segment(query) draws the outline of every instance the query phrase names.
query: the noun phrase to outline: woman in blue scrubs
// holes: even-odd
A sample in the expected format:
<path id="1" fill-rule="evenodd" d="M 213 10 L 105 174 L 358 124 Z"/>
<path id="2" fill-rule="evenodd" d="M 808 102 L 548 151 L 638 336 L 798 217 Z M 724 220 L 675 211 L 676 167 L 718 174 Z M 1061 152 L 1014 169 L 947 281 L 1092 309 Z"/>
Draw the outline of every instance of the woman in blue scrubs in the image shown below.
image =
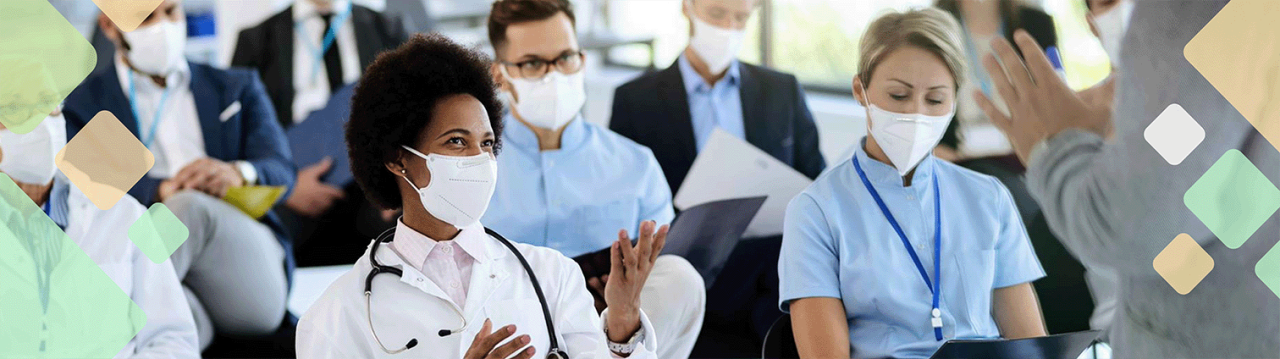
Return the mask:
<path id="1" fill-rule="evenodd" d="M 868 110 L 868 136 L 859 142 L 854 157 L 832 167 L 788 205 L 779 267 L 781 282 L 780 307 L 791 314 L 796 342 L 803 358 L 928 357 L 950 339 L 1019 338 L 1045 335 L 1044 324 L 1031 282 L 1044 276 L 1008 190 L 998 180 L 934 158 L 931 153 L 954 115 L 956 92 L 967 69 L 957 20 L 936 8 L 886 14 L 872 23 L 861 41 L 860 72 L 853 81 L 854 95 Z"/>

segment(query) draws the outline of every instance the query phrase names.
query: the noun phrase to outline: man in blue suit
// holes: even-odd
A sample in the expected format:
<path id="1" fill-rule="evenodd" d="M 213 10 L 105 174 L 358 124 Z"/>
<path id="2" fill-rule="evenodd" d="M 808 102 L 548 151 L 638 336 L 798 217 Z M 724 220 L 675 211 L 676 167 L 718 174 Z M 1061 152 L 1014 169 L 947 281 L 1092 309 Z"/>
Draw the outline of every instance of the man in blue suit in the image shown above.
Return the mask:
<path id="1" fill-rule="evenodd" d="M 122 32 L 104 15 L 99 16 L 99 26 L 117 48 L 111 68 L 88 78 L 66 98 L 64 108 L 69 138 L 75 136 L 99 111 L 110 111 L 151 150 L 157 162 L 128 193 L 144 205 L 162 202 L 188 227 L 191 236 L 170 256 L 194 313 L 202 349 L 208 345 L 216 333 L 237 336 L 260 336 L 273 334 L 286 320 L 287 273 L 292 266 L 291 245 L 273 212 L 258 221 L 221 200 L 230 188 L 253 185 L 293 187 L 296 173 L 283 132 L 257 73 L 245 70 L 219 70 L 204 64 L 188 62 L 182 55 L 186 38 L 184 14 L 177 0 L 165 0 L 134 32 Z"/>
<path id="2" fill-rule="evenodd" d="M 718 128 L 750 143 L 809 177 L 815 179 L 825 167 L 813 118 L 807 106 L 803 91 L 794 76 L 738 61 L 736 56 L 744 40 L 746 24 L 761 0 L 684 0 L 683 12 L 690 22 L 690 43 L 675 63 L 664 70 L 646 74 L 619 87 L 615 93 L 610 129 L 650 148 L 662 168 L 672 193 L 677 193 L 698 153 L 702 151 L 713 130 Z M 693 356 L 745 357 L 759 354 L 742 348 L 758 348 L 771 322 L 782 314 L 776 308 L 777 280 L 776 268 L 780 239 L 743 241 L 735 250 L 721 275 L 708 293 L 706 320 Z"/>

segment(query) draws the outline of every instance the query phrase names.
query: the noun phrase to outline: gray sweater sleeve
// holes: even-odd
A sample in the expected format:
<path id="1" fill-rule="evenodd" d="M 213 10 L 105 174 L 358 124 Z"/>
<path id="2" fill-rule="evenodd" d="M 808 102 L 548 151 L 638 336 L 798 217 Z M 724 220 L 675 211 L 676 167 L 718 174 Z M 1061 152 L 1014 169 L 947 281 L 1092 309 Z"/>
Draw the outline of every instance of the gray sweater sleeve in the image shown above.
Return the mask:
<path id="1" fill-rule="evenodd" d="M 1184 47 L 1227 1 L 1149 1 L 1138 3 L 1125 40 L 1117 87 L 1116 107 L 1113 112 L 1116 135 L 1110 141 L 1083 130 L 1067 130 L 1048 139 L 1029 162 L 1027 177 L 1029 190 L 1042 206 L 1051 227 L 1068 249 L 1085 263 L 1112 267 L 1122 276 L 1155 276 L 1151 261 L 1177 234 L 1186 233 L 1204 245 L 1218 240 L 1186 207 L 1182 197 L 1194 182 L 1229 149 L 1240 149 L 1258 165 L 1279 163 L 1273 150 L 1261 151 L 1253 149 L 1261 139 L 1253 128 L 1183 56 Z M 1206 137 L 1182 163 L 1176 166 L 1167 163 L 1144 138 L 1144 130 L 1171 104 L 1179 104 L 1205 129 Z"/>

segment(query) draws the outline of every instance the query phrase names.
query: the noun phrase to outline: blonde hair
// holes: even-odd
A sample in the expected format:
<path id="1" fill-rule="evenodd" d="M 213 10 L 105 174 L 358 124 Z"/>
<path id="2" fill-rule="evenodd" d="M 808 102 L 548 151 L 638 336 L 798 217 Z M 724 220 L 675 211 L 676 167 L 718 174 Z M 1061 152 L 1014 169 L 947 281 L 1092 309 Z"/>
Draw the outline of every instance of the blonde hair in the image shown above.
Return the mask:
<path id="1" fill-rule="evenodd" d="M 872 22 L 861 39 L 858 67 L 860 79 L 864 86 L 868 86 L 873 72 L 883 58 L 895 50 L 904 46 L 914 46 L 930 52 L 940 57 L 949 69 L 954 79 L 957 91 L 965 77 L 964 74 L 968 71 L 967 56 L 961 37 L 961 29 L 956 19 L 948 13 L 936 8 L 926 8 L 901 12 L 892 12 L 881 16 Z"/>

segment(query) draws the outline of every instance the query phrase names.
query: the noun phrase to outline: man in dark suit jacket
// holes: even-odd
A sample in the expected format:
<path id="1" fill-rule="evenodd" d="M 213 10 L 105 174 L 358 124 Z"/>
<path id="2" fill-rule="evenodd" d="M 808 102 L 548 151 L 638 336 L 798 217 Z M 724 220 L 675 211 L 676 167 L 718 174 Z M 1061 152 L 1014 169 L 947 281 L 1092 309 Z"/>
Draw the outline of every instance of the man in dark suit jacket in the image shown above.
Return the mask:
<path id="1" fill-rule="evenodd" d="M 221 70 L 182 58 L 184 42 L 167 40 L 184 35 L 183 13 L 177 0 L 166 0 L 134 32 L 124 33 L 102 14 L 98 24 L 117 49 L 113 62 L 104 72 L 86 78 L 65 100 L 63 110 L 67 125 L 67 137 L 71 139 L 101 111 L 109 111 L 150 149 L 157 159 L 154 167 L 127 192 L 145 206 L 163 202 L 187 227 L 191 236 L 169 257 L 186 290 L 203 348 L 209 344 L 215 332 L 245 336 L 272 336 L 285 323 L 292 324 L 285 309 L 290 271 L 293 265 L 291 244 L 274 212 L 269 212 L 258 221 L 221 200 L 230 188 L 251 185 L 293 187 L 296 173 L 283 132 L 256 72 L 240 69 Z"/>
<path id="2" fill-rule="evenodd" d="M 295 65 L 302 64 L 308 76 L 314 75 L 315 84 L 331 93 L 358 78 L 363 69 L 371 63 L 379 52 L 396 47 L 407 38 L 402 22 L 398 17 L 381 13 L 363 6 L 352 4 L 350 0 L 298 0 L 295 4 L 276 14 L 261 23 L 240 32 L 231 65 L 253 68 L 259 71 L 283 127 L 287 128 L 313 110 L 323 107 L 328 97 L 321 98 L 306 106 L 304 113 L 295 113 L 295 94 L 301 90 L 295 78 Z M 336 28 L 328 47 L 320 46 L 330 30 Z M 316 54 L 322 47 L 324 51 L 322 58 Z M 307 39 L 306 43 L 296 43 L 301 38 Z M 303 49 L 307 52 L 299 53 L 296 49 Z M 353 58 L 343 53 L 358 55 Z M 354 51 L 343 50 L 352 46 Z M 317 71 L 310 71 L 314 64 Z"/>
<path id="3" fill-rule="evenodd" d="M 745 140 L 811 178 L 817 177 L 826 165 L 820 152 L 818 133 L 801 87 L 794 76 L 737 61 L 735 56 L 743 39 L 746 23 L 759 1 L 684 1 L 684 14 L 691 21 L 691 42 L 676 63 L 664 70 L 644 75 L 619 87 L 615 94 L 610 129 L 651 149 L 663 170 L 673 193 L 677 193 L 695 159 L 714 129 L 720 129 Z M 762 340 L 771 323 L 782 314 L 777 307 L 778 286 L 777 265 L 780 237 L 740 242 L 707 297 L 707 310 L 702 331 L 693 352 L 693 357 L 744 357 L 758 355 Z"/>
<path id="4" fill-rule="evenodd" d="M 298 0 L 293 5 L 259 24 L 241 31 L 231 64 L 258 69 L 282 125 L 286 129 L 306 118 L 313 111 L 323 108 L 335 92 L 358 79 L 366 66 L 373 61 L 379 52 L 396 47 L 407 38 L 401 20 L 396 16 L 380 13 L 347 0 Z M 285 223 L 298 242 L 298 262 L 303 265 L 323 265 L 353 263 L 363 247 L 352 252 L 342 249 L 350 247 L 349 238 L 361 236 L 371 237 L 394 223 L 367 203 L 361 190 L 354 183 L 339 189 L 320 180 L 330 169 L 330 162 L 322 162 L 299 169 L 297 187 L 285 203 L 288 210 L 281 213 Z"/>
<path id="5" fill-rule="evenodd" d="M 677 193 L 693 162 L 710 133 L 701 128 L 720 127 L 738 136 L 811 178 L 816 177 L 826 166 L 820 151 L 817 130 L 801 87 L 793 75 L 733 60 L 714 73 L 697 48 L 699 33 L 695 31 L 693 41 L 677 61 L 665 70 L 646 74 L 619 87 L 614 98 L 610 129 L 643 145 L 650 147 L 664 171 L 673 193 Z M 696 1 L 684 8 L 687 17 L 693 11 L 706 18 L 707 25 L 741 30 L 754 5 L 745 1 L 737 11 L 748 15 L 729 14 L 718 20 L 702 14 L 726 10 L 703 9 L 723 5 Z M 737 50 L 717 50 L 734 54 Z"/>

